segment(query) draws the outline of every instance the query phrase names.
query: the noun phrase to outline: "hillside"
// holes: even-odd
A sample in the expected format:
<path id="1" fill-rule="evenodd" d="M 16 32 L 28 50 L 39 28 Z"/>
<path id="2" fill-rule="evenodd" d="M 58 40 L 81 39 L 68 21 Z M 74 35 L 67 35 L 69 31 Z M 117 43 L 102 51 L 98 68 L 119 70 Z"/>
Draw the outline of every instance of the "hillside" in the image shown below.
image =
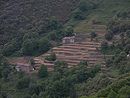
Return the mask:
<path id="1" fill-rule="evenodd" d="M 80 97 L 83 98 L 129 98 L 130 96 L 130 85 L 129 87 L 130 79 L 130 75 L 129 77 L 130 73 L 128 73 L 126 74 L 121 76 L 115 80 L 112 84 L 108 86 L 104 89 L 100 90 L 98 93 L 93 96 L 87 97 Z"/>
<path id="2" fill-rule="evenodd" d="M 0 3 L 0 45 L 1 45 L 7 42 L 13 38 L 17 37 L 21 37 L 25 32 L 45 32 L 41 30 L 46 26 L 48 19 L 52 17 L 53 16 L 55 16 L 58 21 L 60 21 L 63 23 L 64 23 L 68 20 L 70 15 L 72 11 L 76 6 L 78 4 L 79 0 L 42 0 L 12 0 L 1 0 Z"/>
<path id="3" fill-rule="evenodd" d="M 98 5 L 96 9 L 90 11 L 89 14 L 88 13 L 85 17 L 87 18 L 85 20 L 79 21 L 79 23 L 75 25 L 74 29 L 75 31 L 76 32 L 87 33 L 95 30 L 91 29 L 92 27 L 93 21 L 94 21 L 98 24 L 102 25 L 106 25 L 109 21 L 110 20 L 113 18 L 114 18 L 118 15 L 116 14 L 127 12 L 129 12 L 130 7 L 129 4 L 130 6 L 130 1 L 128 0 L 101 0 L 100 4 Z"/>
<path id="4" fill-rule="evenodd" d="M 15 1 L 7 0 L 0 0 L 0 46 L 0 98 L 130 98 L 130 0 L 13 0 Z"/>

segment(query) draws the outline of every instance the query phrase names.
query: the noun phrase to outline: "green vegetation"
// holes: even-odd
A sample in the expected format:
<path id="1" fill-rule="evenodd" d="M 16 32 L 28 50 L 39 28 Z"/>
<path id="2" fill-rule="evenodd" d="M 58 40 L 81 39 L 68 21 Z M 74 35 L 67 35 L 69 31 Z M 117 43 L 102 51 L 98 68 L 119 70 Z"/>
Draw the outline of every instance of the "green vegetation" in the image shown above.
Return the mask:
<path id="1" fill-rule="evenodd" d="M 48 74 L 47 67 L 45 65 L 41 65 L 41 69 L 40 67 L 38 74 L 39 78 L 44 78 L 48 76 Z"/>
<path id="2" fill-rule="evenodd" d="M 35 96 L 37 96 L 37 98 L 43 98 L 44 95 L 44 98 L 68 98 L 66 97 L 74 98 L 78 97 L 76 89 L 76 85 L 80 85 L 80 83 L 85 83 L 90 77 L 91 79 L 95 77 L 97 73 L 99 73 L 101 69 L 100 66 L 96 66 L 92 68 L 87 68 L 87 66 L 82 64 L 74 68 L 70 68 L 70 70 L 67 66 L 66 63 L 58 61 L 59 62 L 56 62 L 54 69 L 54 71 L 50 73 L 48 73 L 46 66 L 44 66 L 42 65 L 38 73 L 37 81 L 34 81 L 37 79 L 33 76 L 34 77 L 29 77 L 25 76 L 25 74 L 21 72 L 16 72 L 13 68 L 11 72 L 12 73 L 6 73 L 6 77 L 4 76 L 3 75 L 0 79 L 1 86 L 1 90 L 0 94 L 3 96 L 4 95 L 7 97 L 5 98 L 28 98 L 26 97 L 32 98 Z M 7 66 L 8 66 L 11 68 L 8 63 L 7 62 Z M 0 64 L 4 63 L 3 62 L 2 60 Z M 3 67 L 2 71 L 4 69 Z"/>
<path id="3" fill-rule="evenodd" d="M 30 56 L 39 55 L 42 53 L 44 53 L 50 49 L 50 45 L 51 41 L 50 37 L 55 37 L 53 38 L 59 41 L 64 36 L 69 36 L 68 32 L 65 31 L 61 29 L 63 25 L 63 23 L 67 20 L 70 15 L 71 11 L 75 8 L 79 1 L 80 0 L 68 0 L 64 1 L 64 3 L 60 0 L 47 0 L 47 2 L 45 1 L 40 0 L 36 1 L 33 0 L 27 1 L 26 0 L 13 2 L 9 0 L 3 1 L 4 0 L 0 1 L 0 3 L 3 5 L 0 5 L 0 13 L 1 11 L 0 17 L 0 21 L 1 25 L 0 30 L 1 34 L 0 35 L 0 47 L 2 50 L 4 56 L 20 56 L 25 55 Z M 10 7 L 10 9 L 7 8 Z M 67 6 L 67 11 L 66 9 Z M 55 33 L 50 33 L 53 32 Z M 68 34 L 63 34 L 66 33 Z M 31 9 L 30 7 L 31 5 Z"/>
<path id="4" fill-rule="evenodd" d="M 90 37 L 91 35 L 91 40 L 93 40 L 93 38 L 97 37 L 97 34 L 95 32 L 91 32 Z"/>
<path id="5" fill-rule="evenodd" d="M 56 56 L 53 52 L 51 55 L 45 57 L 45 60 L 51 61 L 55 61 L 56 60 Z"/>
<path id="6" fill-rule="evenodd" d="M 91 32 L 94 30 L 90 27 L 92 27 L 92 25 L 97 24 L 106 25 L 110 19 L 111 20 L 113 17 L 115 20 L 115 17 L 123 17 L 124 14 L 125 16 L 125 17 L 120 19 L 126 19 L 127 16 L 127 20 L 129 20 L 129 13 L 130 5 L 129 7 L 130 3 L 129 0 L 113 0 L 115 1 L 111 0 L 92 0 L 92 2 L 96 2 L 98 4 L 96 8 L 89 11 L 91 12 L 85 16 L 87 18 L 84 20 L 80 21 L 77 23 L 76 24 L 74 27 L 74 31 L 76 32 L 87 33 Z M 87 0 L 85 1 L 89 1 L 91 0 Z"/>
<path id="7" fill-rule="evenodd" d="M 55 1 L 55 0 L 49 1 L 39 0 L 37 1 L 33 0 L 27 1 L 25 0 L 24 3 L 20 3 L 20 1 L 15 0 L 14 2 L 10 0 L 1 0 L 0 3 L 0 13 L 1 11 L 0 20 L 1 25 L 0 28 L 0 78 L 0 98 L 64 98 L 130 98 L 130 10 L 130 1 L 128 0 L 80 0 L 80 2 L 77 0 L 64 0 L 64 5 L 62 0 Z M 72 68 L 68 68 L 69 65 L 65 62 L 56 60 L 56 55 L 52 54 L 46 57 L 45 60 L 55 62 L 54 66 L 54 70 L 50 72 L 46 68 L 50 66 L 41 65 L 40 69 L 39 69 L 37 74 L 28 74 L 21 72 L 17 72 L 14 65 L 9 64 L 6 59 L 6 56 L 37 56 L 42 54 L 46 52 L 56 45 L 52 44 L 54 43 L 59 44 L 63 37 L 69 36 L 73 36 L 75 32 L 84 33 L 89 31 L 91 40 L 98 37 L 98 36 L 102 38 L 101 43 L 101 49 L 99 49 L 103 55 L 105 63 L 101 65 L 95 64 L 97 65 L 89 66 L 89 62 L 85 61 L 81 61 L 78 65 Z M 35 62 L 30 58 L 30 64 L 34 67 Z M 20 6 L 17 12 L 15 6 L 15 5 Z M 21 11 L 21 8 L 25 8 L 25 13 Z M 44 7 L 43 8 L 45 2 L 45 11 L 43 11 Z M 62 9 L 63 13 L 58 14 Z M 58 9 L 61 3 L 60 11 Z M 63 9 L 67 8 L 67 12 Z M 58 4 L 57 8 L 54 6 Z M 73 8 L 72 4 L 76 7 Z M 76 10 L 69 10 L 70 9 L 75 9 Z M 69 6 L 65 4 L 70 4 Z M 29 8 L 31 5 L 31 10 Z M 10 11 L 7 9 L 10 8 Z M 25 7 L 21 7 L 25 5 Z M 45 15 L 45 17 L 42 16 Z"/>
<path id="8" fill-rule="evenodd" d="M 129 98 L 130 94 L 130 92 L 129 94 L 130 90 L 129 83 L 130 83 L 129 78 L 130 80 L 129 74 L 125 74 L 127 75 L 124 75 L 119 78 L 113 83 L 105 89 L 104 89 L 100 91 L 94 96 L 92 98 Z M 90 98 L 92 97 L 83 97 L 86 98 Z"/>

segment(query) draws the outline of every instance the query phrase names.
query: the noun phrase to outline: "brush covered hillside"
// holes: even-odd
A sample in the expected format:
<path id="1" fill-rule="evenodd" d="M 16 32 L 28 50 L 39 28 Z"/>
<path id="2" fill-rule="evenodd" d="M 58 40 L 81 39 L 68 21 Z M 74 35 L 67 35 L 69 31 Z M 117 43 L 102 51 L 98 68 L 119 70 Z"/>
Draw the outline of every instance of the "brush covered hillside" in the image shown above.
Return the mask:
<path id="1" fill-rule="evenodd" d="M 0 44 L 1 42 L 0 51 L 0 98 L 130 98 L 130 0 L 0 0 Z M 67 38 L 76 38 L 75 42 L 61 43 L 63 39 Z"/>
<path id="2" fill-rule="evenodd" d="M 19 51 L 22 46 L 21 45 L 23 42 L 23 37 L 25 34 L 34 32 L 37 36 L 39 33 L 41 37 L 42 34 L 43 38 L 46 34 L 48 34 L 50 30 L 48 29 L 47 28 L 49 20 L 51 20 L 54 16 L 56 20 L 60 22 L 60 24 L 64 24 L 69 18 L 71 14 L 72 10 L 74 10 L 78 4 L 79 2 L 79 0 L 39 0 L 35 1 L 37 0 L 0 0 L 0 46 L 7 44 L 9 44 L 4 47 L 8 50 L 6 51 L 11 52 Z M 8 48 L 12 48 L 12 50 L 7 49 Z M 55 24 L 55 23 L 56 22 L 52 23 Z M 10 55 L 10 54 L 11 53 L 7 54 Z"/>

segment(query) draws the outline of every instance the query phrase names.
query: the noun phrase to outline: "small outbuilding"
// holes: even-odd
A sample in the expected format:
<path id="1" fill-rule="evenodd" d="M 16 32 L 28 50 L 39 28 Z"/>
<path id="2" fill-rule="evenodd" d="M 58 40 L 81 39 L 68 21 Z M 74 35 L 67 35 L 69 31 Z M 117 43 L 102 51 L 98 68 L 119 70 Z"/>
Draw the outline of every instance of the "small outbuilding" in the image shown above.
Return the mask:
<path id="1" fill-rule="evenodd" d="M 29 64 L 17 63 L 15 67 L 15 68 L 18 72 L 21 71 L 26 73 L 30 73 L 33 69 L 33 67 Z"/>
<path id="2" fill-rule="evenodd" d="M 30 57 L 13 57 L 15 58 L 8 59 L 8 61 L 11 65 L 15 65 L 15 69 L 19 72 L 20 71 L 27 73 L 29 73 L 35 69 L 33 67 L 30 63 Z"/>
<path id="3" fill-rule="evenodd" d="M 62 43 L 65 44 L 70 44 L 75 42 L 75 36 L 71 36 L 73 37 L 65 37 L 62 39 Z"/>

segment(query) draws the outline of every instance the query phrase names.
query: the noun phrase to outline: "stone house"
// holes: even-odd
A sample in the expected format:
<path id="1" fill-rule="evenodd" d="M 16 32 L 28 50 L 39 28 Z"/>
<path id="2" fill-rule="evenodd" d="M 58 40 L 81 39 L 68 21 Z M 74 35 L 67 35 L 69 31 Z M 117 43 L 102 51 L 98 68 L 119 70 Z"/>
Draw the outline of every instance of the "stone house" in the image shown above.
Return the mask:
<path id="1" fill-rule="evenodd" d="M 33 69 L 33 68 L 30 64 L 18 63 L 17 63 L 15 67 L 15 68 L 18 72 L 21 71 L 26 73 L 30 73 Z"/>
<path id="2" fill-rule="evenodd" d="M 8 59 L 8 62 L 13 65 L 15 65 L 15 69 L 18 71 L 23 71 L 21 72 L 29 73 L 35 69 L 33 68 L 35 67 L 31 66 L 30 61 L 30 57 L 13 57 L 15 58 Z"/>
<path id="3" fill-rule="evenodd" d="M 65 44 L 70 44 L 75 42 L 75 36 L 71 36 L 73 37 L 65 37 L 62 39 L 62 43 Z"/>

